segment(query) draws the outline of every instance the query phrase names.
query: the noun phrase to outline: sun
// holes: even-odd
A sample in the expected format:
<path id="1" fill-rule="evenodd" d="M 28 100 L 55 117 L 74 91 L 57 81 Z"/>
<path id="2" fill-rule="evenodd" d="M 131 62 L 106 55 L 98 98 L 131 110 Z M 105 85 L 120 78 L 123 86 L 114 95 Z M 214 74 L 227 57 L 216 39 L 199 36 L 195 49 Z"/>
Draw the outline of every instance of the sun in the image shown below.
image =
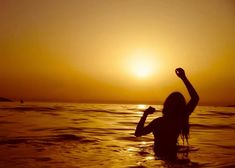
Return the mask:
<path id="1" fill-rule="evenodd" d="M 130 72 L 132 76 L 134 76 L 138 78 L 144 79 L 148 78 L 152 76 L 156 73 L 157 67 L 157 63 L 156 58 L 154 55 L 147 52 L 137 52 L 133 54 L 129 57 L 128 66 L 129 72 Z"/>
<path id="2" fill-rule="evenodd" d="M 139 58 L 135 60 L 133 60 L 132 65 L 133 63 L 132 67 L 132 71 L 135 76 L 142 78 L 148 77 L 152 75 L 154 71 L 153 63 L 149 60 L 148 59 L 143 57 L 144 58 Z"/>

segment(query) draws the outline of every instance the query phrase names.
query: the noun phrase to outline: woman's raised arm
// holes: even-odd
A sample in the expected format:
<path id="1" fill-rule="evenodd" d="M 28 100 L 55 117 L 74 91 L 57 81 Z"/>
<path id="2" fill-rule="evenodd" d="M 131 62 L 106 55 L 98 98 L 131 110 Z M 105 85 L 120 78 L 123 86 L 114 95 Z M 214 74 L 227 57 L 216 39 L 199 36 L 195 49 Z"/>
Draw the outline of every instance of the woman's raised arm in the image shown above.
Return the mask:
<path id="1" fill-rule="evenodd" d="M 196 91 L 186 76 L 184 70 L 181 68 L 177 68 L 175 71 L 178 77 L 181 78 L 185 85 L 189 93 L 191 98 L 189 102 L 188 101 L 187 106 L 186 108 L 188 109 L 186 109 L 189 114 L 189 115 L 193 112 L 199 101 L 199 97 Z"/>

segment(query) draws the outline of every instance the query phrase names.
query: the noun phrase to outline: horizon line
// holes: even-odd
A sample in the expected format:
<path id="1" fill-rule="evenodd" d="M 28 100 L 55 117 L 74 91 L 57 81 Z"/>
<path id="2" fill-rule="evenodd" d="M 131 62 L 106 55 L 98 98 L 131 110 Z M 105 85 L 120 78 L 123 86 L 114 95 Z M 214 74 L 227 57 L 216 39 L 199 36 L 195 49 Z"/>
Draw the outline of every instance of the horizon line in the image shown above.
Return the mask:
<path id="1" fill-rule="evenodd" d="M 91 100 L 87 99 L 81 100 L 68 100 L 44 99 L 20 99 L 16 98 L 14 99 L 9 99 L 13 102 L 19 102 L 22 100 L 25 102 L 45 102 L 64 103 L 76 103 L 93 104 L 138 104 L 155 105 L 163 105 L 164 103 L 164 101 L 130 101 L 112 100 Z M 225 103 L 207 102 L 199 102 L 198 106 L 225 106 L 223 107 L 235 106 L 235 103 Z"/>

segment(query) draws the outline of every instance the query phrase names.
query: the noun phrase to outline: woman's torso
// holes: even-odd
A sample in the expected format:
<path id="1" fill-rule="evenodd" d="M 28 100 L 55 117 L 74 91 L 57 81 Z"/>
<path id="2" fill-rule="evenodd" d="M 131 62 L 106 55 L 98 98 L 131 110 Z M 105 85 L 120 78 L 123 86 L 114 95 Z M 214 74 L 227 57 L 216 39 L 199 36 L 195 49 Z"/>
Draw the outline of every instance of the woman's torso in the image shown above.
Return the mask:
<path id="1" fill-rule="evenodd" d="M 161 117 L 157 119 L 157 123 L 156 127 L 153 132 L 154 136 L 154 142 L 155 140 L 154 146 L 154 150 L 157 155 L 157 156 L 168 159 L 173 159 L 176 157 L 177 151 L 177 141 L 180 131 L 180 124 L 177 120 L 172 118 L 172 119 Z"/>

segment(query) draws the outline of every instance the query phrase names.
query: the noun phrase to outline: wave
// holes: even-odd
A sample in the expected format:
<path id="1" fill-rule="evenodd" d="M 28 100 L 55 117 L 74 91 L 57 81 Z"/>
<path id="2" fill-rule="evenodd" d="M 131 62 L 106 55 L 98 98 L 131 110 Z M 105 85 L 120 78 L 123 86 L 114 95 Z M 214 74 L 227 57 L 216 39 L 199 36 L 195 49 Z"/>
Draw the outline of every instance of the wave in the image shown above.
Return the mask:
<path id="1" fill-rule="evenodd" d="M 49 107 L 41 107 L 43 106 L 37 107 L 29 106 L 23 107 L 25 106 L 21 106 L 17 107 L 1 107 L 0 110 L 13 111 L 21 112 L 36 111 L 54 111 L 58 110 L 57 108 Z"/>
<path id="2" fill-rule="evenodd" d="M 0 110 L 3 111 L 20 112 L 43 112 L 43 114 L 46 114 L 56 116 L 61 114 L 55 113 L 60 111 L 65 112 L 73 112 L 78 113 L 84 112 L 99 113 L 103 113 L 114 114 L 123 115 L 130 114 L 130 112 L 120 111 L 113 110 L 99 109 L 92 109 L 86 108 L 88 109 L 80 108 L 75 108 L 72 106 L 70 107 L 69 105 L 68 107 L 55 105 L 55 106 L 50 107 L 44 106 L 25 106 L 7 107 L 0 107 Z M 71 108 L 72 107 L 74 108 Z M 51 113 L 52 112 L 54 113 Z"/>
<path id="3" fill-rule="evenodd" d="M 221 125 L 217 124 L 211 125 L 197 124 L 190 124 L 190 127 L 204 129 L 234 129 L 234 126 L 232 125 Z"/>
<path id="4" fill-rule="evenodd" d="M 116 122 L 122 125 L 129 126 L 133 126 L 133 128 L 137 126 L 136 125 L 139 123 L 137 122 L 131 122 L 119 121 L 121 122 Z"/>
<path id="5" fill-rule="evenodd" d="M 139 111 L 143 112 L 148 108 L 144 109 L 134 108 L 127 108 L 127 110 L 138 112 L 141 112 Z M 155 109 L 155 112 L 161 112 L 163 111 L 159 109 Z"/>
<path id="6" fill-rule="evenodd" d="M 11 144 L 16 144 L 27 143 L 29 139 L 20 137 L 15 137 L 17 138 L 8 138 L 10 139 L 6 138 L 7 139 L 4 138 L 0 140 L 0 145 Z"/>
<path id="7" fill-rule="evenodd" d="M 65 133 L 69 132 L 78 133 L 88 133 L 95 134 L 100 136 L 101 135 L 105 135 L 116 134 L 120 132 L 129 131 L 135 131 L 131 128 L 98 128 L 78 127 L 62 127 L 50 128 L 46 127 L 48 128 L 34 128 L 29 130 L 35 132 L 45 131 L 49 131 L 53 133 Z"/>
<path id="8" fill-rule="evenodd" d="M 116 140 L 122 140 L 135 142 L 139 142 L 139 138 L 134 136 L 135 135 L 131 136 L 121 136 L 116 138 Z M 151 144 L 152 146 L 153 138 L 145 137 L 143 137 L 140 139 L 146 142 L 151 142 Z"/>
<path id="9" fill-rule="evenodd" d="M 216 146 L 221 148 L 226 149 L 234 150 L 235 148 L 235 146 L 233 145 L 219 145 L 217 144 Z"/>
<path id="10" fill-rule="evenodd" d="M 86 129 L 88 128 L 82 127 L 77 128 L 79 127 L 67 127 L 61 128 L 57 127 L 55 128 L 51 127 L 53 128 L 49 128 L 45 127 L 47 128 L 38 128 L 30 129 L 30 131 L 36 131 L 34 132 L 41 131 L 54 131 L 52 132 L 61 131 L 67 131 L 65 130 L 72 131 L 70 130 L 75 131 L 81 131 Z"/>
<path id="11" fill-rule="evenodd" d="M 34 143 L 46 145 L 52 145 L 54 141 L 55 142 L 59 142 L 72 141 L 80 143 L 92 143 L 99 142 L 99 140 L 94 138 L 90 139 L 86 137 L 82 136 L 80 136 L 73 134 L 59 134 L 51 136 L 46 136 L 38 137 L 40 136 L 22 137 L 15 137 L 7 138 L 1 137 L 0 141 L 0 145 L 13 144 L 34 144 Z"/>
<path id="12" fill-rule="evenodd" d="M 219 111 L 211 110 L 208 112 L 211 112 L 215 114 L 229 116 L 234 116 L 235 114 L 235 112 L 225 112 Z"/>
<path id="13" fill-rule="evenodd" d="M 113 110 L 109 110 L 99 109 L 82 109 L 78 111 L 81 112 L 99 112 L 103 113 L 114 114 L 123 115 L 130 114 L 130 112 L 126 112 L 120 111 L 121 112 L 117 111 L 119 112 Z"/>
<path id="14" fill-rule="evenodd" d="M 0 119 L 0 125 L 5 124 L 13 124 L 18 122 L 6 121 L 1 121 Z"/>

